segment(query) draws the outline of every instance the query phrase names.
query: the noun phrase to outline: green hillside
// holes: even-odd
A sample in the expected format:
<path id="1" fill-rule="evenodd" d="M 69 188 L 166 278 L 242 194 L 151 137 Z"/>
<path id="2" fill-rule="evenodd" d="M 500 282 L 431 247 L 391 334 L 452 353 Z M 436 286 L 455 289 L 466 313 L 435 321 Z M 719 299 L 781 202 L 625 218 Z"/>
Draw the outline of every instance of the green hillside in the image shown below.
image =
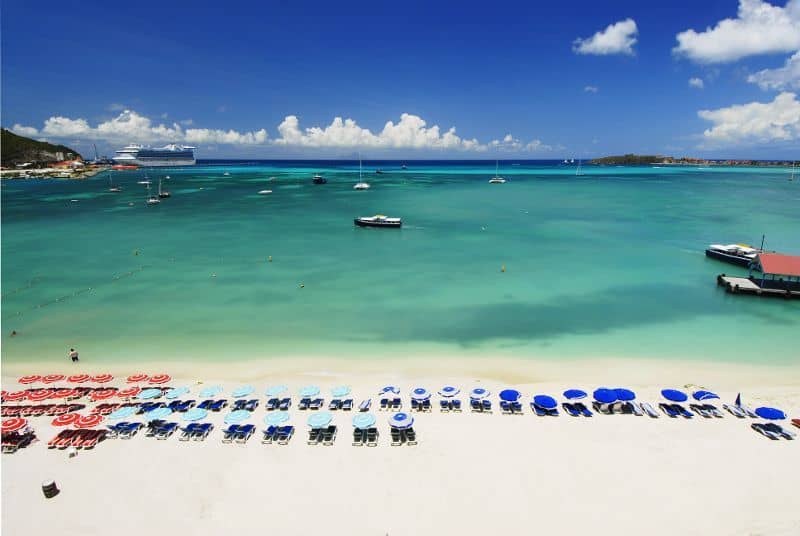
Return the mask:
<path id="1" fill-rule="evenodd" d="M 14 134 L 3 127 L 0 142 L 0 166 L 9 167 L 26 162 L 39 163 L 54 162 L 58 160 L 57 153 L 63 153 L 63 158 L 80 158 L 80 154 L 69 147 L 42 142 Z"/>

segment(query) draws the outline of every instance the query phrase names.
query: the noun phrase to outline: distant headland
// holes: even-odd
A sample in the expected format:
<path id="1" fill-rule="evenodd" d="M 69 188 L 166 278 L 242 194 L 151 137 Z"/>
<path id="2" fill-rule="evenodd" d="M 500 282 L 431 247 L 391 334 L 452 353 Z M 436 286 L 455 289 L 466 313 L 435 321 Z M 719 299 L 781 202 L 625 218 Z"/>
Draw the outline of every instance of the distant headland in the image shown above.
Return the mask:
<path id="1" fill-rule="evenodd" d="M 593 159 L 589 163 L 599 165 L 651 165 L 655 164 L 662 165 L 727 166 L 784 167 L 793 165 L 793 161 L 772 160 L 768 161 L 764 160 L 705 159 L 690 157 L 683 157 L 677 158 L 672 156 L 627 154 L 618 156 L 609 156 Z"/>

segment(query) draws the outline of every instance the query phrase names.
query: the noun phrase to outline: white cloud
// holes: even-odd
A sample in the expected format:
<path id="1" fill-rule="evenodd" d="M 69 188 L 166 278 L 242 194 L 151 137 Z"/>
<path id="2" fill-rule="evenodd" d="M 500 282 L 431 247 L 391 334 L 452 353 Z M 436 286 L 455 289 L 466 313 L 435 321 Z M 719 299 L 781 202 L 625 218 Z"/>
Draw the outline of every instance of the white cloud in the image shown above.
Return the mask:
<path id="1" fill-rule="evenodd" d="M 597 93 L 599 90 L 600 89 L 596 86 L 588 85 L 584 87 L 584 92 Z"/>
<path id="2" fill-rule="evenodd" d="M 594 35 L 588 38 L 577 38 L 573 43 L 573 51 L 578 54 L 606 55 L 617 54 L 634 55 L 633 45 L 637 42 L 638 29 L 634 20 L 629 18 L 622 21 L 609 25 L 605 30 L 596 32 Z"/>
<path id="3" fill-rule="evenodd" d="M 106 107 L 107 111 L 114 112 L 119 112 L 123 111 L 128 108 L 126 105 L 118 103 L 112 103 Z"/>
<path id="4" fill-rule="evenodd" d="M 502 140 L 493 140 L 488 144 L 488 148 L 495 150 L 507 152 L 523 152 L 551 151 L 553 147 L 545 144 L 538 139 L 535 139 L 527 143 L 522 142 L 508 133 Z"/>
<path id="5" fill-rule="evenodd" d="M 747 56 L 772 53 L 791 52 L 800 49 L 800 0 L 789 0 L 783 8 L 761 0 L 740 0 L 736 19 L 721 19 L 714 28 L 707 27 L 705 31 L 700 32 L 690 29 L 676 35 L 678 45 L 673 49 L 673 53 L 684 56 L 698 63 L 718 63 L 734 61 Z"/>
<path id="6" fill-rule="evenodd" d="M 747 81 L 756 84 L 763 90 L 769 90 L 800 89 L 800 51 L 787 59 L 783 67 L 775 69 L 765 69 L 749 76 Z"/>
<path id="7" fill-rule="evenodd" d="M 88 123 L 85 119 L 72 119 L 60 116 L 55 116 L 46 120 L 41 133 L 48 136 L 59 137 L 86 136 L 91 130 Z"/>
<path id="8" fill-rule="evenodd" d="M 704 81 L 700 78 L 694 77 L 689 79 L 688 84 L 690 87 L 699 89 L 703 89 L 704 87 Z"/>
<path id="9" fill-rule="evenodd" d="M 32 137 L 38 135 L 38 129 L 34 128 L 35 127 L 24 126 L 20 124 L 14 124 L 10 130 L 15 133 L 22 136 L 28 137 Z"/>
<path id="10" fill-rule="evenodd" d="M 263 129 L 253 132 L 248 132 L 242 133 L 232 130 L 190 129 L 186 129 L 184 140 L 189 143 L 202 144 L 214 144 L 212 143 L 239 145 L 258 145 L 266 143 L 268 136 L 267 131 Z"/>
<path id="11" fill-rule="evenodd" d="M 702 110 L 697 113 L 699 117 L 713 123 L 712 127 L 706 130 L 703 135 L 706 140 L 723 144 L 734 144 L 742 142 L 761 142 L 794 140 L 800 138 L 800 103 L 793 92 L 783 92 L 767 103 L 755 102 L 712 110 Z"/>

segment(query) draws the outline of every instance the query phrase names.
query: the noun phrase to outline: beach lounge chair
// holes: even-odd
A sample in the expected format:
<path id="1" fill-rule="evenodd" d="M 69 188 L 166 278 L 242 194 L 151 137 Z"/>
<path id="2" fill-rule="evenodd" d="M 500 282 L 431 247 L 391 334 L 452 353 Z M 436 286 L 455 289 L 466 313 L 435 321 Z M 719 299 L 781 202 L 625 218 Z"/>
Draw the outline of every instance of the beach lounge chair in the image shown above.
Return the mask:
<path id="1" fill-rule="evenodd" d="M 278 430 L 278 426 L 270 425 L 267 429 L 263 431 L 262 444 L 271 444 L 276 437 Z"/>
<path id="2" fill-rule="evenodd" d="M 459 399 L 453 399 L 450 401 L 451 407 L 451 411 L 457 412 L 461 412 L 462 411 L 461 400 Z"/>
<path id="3" fill-rule="evenodd" d="M 198 408 L 207 410 L 211 410 L 210 409 L 214 402 L 213 400 L 203 400 L 198 406 Z"/>
<path id="4" fill-rule="evenodd" d="M 441 412 L 448 412 L 452 409 L 448 400 L 443 399 L 439 401 L 440 409 Z"/>
<path id="5" fill-rule="evenodd" d="M 690 409 L 694 411 L 696 413 L 705 418 L 713 418 L 713 415 L 709 412 L 707 412 L 705 408 L 701 405 L 695 404 L 690 404 Z"/>
<path id="6" fill-rule="evenodd" d="M 307 439 L 307 444 L 312 445 L 316 445 L 322 440 L 323 430 L 318 428 L 312 428 L 309 432 L 308 441 Z"/>
<path id="7" fill-rule="evenodd" d="M 672 404 L 673 409 L 679 413 L 679 415 L 683 416 L 685 418 L 693 418 L 693 413 L 682 406 L 682 405 L 675 403 L 676 404 Z"/>
<path id="8" fill-rule="evenodd" d="M 119 433 L 119 439 L 129 439 L 138 433 L 139 430 L 145 426 L 141 423 L 135 422 L 127 423 Z"/>
<path id="9" fill-rule="evenodd" d="M 265 406 L 267 411 L 271 411 L 276 410 L 279 406 L 281 401 L 277 398 L 272 398 L 267 401 L 266 406 Z"/>
<path id="10" fill-rule="evenodd" d="M 501 400 L 499 404 L 500 404 L 501 412 L 504 414 L 509 414 L 511 413 L 511 409 L 509 404 L 506 400 Z"/>
<path id="11" fill-rule="evenodd" d="M 324 399 L 320 398 L 315 398 L 317 399 L 313 399 L 309 405 L 309 409 L 314 410 L 318 410 L 324 407 Z"/>
<path id="12" fill-rule="evenodd" d="M 287 445 L 293 435 L 295 430 L 294 426 L 290 425 L 279 427 L 276 437 L 278 444 L 283 445 Z"/>
<path id="13" fill-rule="evenodd" d="M 342 401 L 341 405 L 341 409 L 344 411 L 351 411 L 353 407 L 353 403 L 354 403 L 353 399 L 346 399 Z"/>
<path id="14" fill-rule="evenodd" d="M 470 399 L 470 407 L 472 412 L 479 412 L 483 410 L 482 405 L 480 400 L 476 399 Z"/>
<path id="15" fill-rule="evenodd" d="M 510 405 L 511 412 L 517 414 L 522 414 L 523 410 L 523 408 L 522 403 L 518 402 L 512 402 L 508 405 Z M 557 415 L 557 410 L 555 410 L 555 414 Z"/>
<path id="16" fill-rule="evenodd" d="M 146 437 L 154 437 L 159 427 L 165 424 L 165 421 L 160 419 L 156 419 L 148 422 L 147 426 Z"/>
<path id="17" fill-rule="evenodd" d="M 196 430 L 198 425 L 194 423 L 189 423 L 186 427 L 181 429 L 181 434 L 179 437 L 179 441 L 188 441 L 192 437 Z"/>
<path id="18" fill-rule="evenodd" d="M 247 401 L 246 400 L 238 399 L 240 400 L 235 400 L 233 405 L 231 409 L 233 410 L 231 411 L 237 411 L 244 410 L 247 403 Z"/>
<path id="19" fill-rule="evenodd" d="M 745 418 L 745 413 L 737 406 L 733 405 L 723 404 L 723 408 L 727 411 L 732 415 L 738 418 Z"/>
<path id="20" fill-rule="evenodd" d="M 282 411 L 286 411 L 290 408 L 291 404 L 291 399 L 289 398 L 285 398 L 280 401 L 279 409 Z"/>
<path id="21" fill-rule="evenodd" d="M 228 401 L 225 399 L 219 399 L 215 401 L 215 402 L 211 407 L 211 411 L 216 412 L 218 412 L 228 407 Z"/>
<path id="22" fill-rule="evenodd" d="M 323 445 L 331 446 L 334 442 L 337 434 L 337 425 L 330 425 L 323 431 Z"/>
<path id="23" fill-rule="evenodd" d="M 176 412 L 180 410 L 178 409 L 182 406 L 183 402 L 179 400 L 175 400 L 175 401 L 170 402 L 168 406 L 167 406 L 171 411 Z"/>
<path id="24" fill-rule="evenodd" d="M 382 398 L 380 401 L 380 410 L 388 410 L 390 401 L 386 398 Z"/>
<path id="25" fill-rule="evenodd" d="M 213 423 L 202 423 L 197 427 L 195 432 L 193 435 L 192 439 L 196 441 L 204 441 L 213 429 L 214 427 Z"/>
<path id="26" fill-rule="evenodd" d="M 412 411 L 421 411 L 421 406 L 420 402 L 415 399 L 411 399 L 411 407 Z"/>
<path id="27" fill-rule="evenodd" d="M 353 433 L 353 439 L 352 446 L 363 446 L 366 441 L 367 431 L 362 429 L 354 428 Z"/>
<path id="28" fill-rule="evenodd" d="M 413 428 L 409 428 L 405 430 L 405 434 L 406 440 L 408 445 L 415 445 L 419 442 L 417 442 L 415 430 Z"/>
<path id="29" fill-rule="evenodd" d="M 88 437 L 81 443 L 80 448 L 86 449 L 90 449 L 96 447 L 97 443 L 105 439 L 107 434 L 107 430 L 92 430 L 93 434 Z"/>
<path id="30" fill-rule="evenodd" d="M 764 427 L 764 424 L 760 423 L 751 423 L 751 428 L 769 439 L 774 440 L 779 440 L 780 436 L 774 432 Z"/>
<path id="31" fill-rule="evenodd" d="M 794 426 L 800 428 L 800 419 L 792 419 L 791 422 Z"/>
<path id="32" fill-rule="evenodd" d="M 373 447 L 378 445 L 377 444 L 379 433 L 377 429 L 373 427 L 368 429 L 366 435 L 366 442 L 367 446 Z"/>
<path id="33" fill-rule="evenodd" d="M 341 407 L 341 401 L 338 399 L 333 398 L 329 403 L 328 409 L 332 411 L 339 410 Z"/>
<path id="34" fill-rule="evenodd" d="M 400 411 L 402 407 L 402 401 L 401 399 L 396 397 L 392 401 L 392 410 L 395 411 Z"/>
<path id="35" fill-rule="evenodd" d="M 482 411 L 485 412 L 491 413 L 492 411 L 492 406 L 491 401 L 487 400 L 482 400 Z"/>
<path id="36" fill-rule="evenodd" d="M 581 413 L 573 404 L 569 403 L 562 403 L 562 406 L 567 413 L 571 416 L 576 417 L 580 417 Z"/>
<path id="37" fill-rule="evenodd" d="M 711 404 L 705 404 L 702 406 L 704 410 L 710 413 L 713 417 L 718 418 L 723 418 L 724 414 L 715 406 Z"/>
<path id="38" fill-rule="evenodd" d="M 674 418 L 678 417 L 679 412 L 674 409 L 671 404 L 663 403 L 659 403 L 659 407 L 669 418 Z"/>
<path id="39" fill-rule="evenodd" d="M 228 428 L 223 431 L 223 435 L 222 442 L 225 443 L 231 443 L 235 434 L 238 433 L 239 425 L 235 424 L 230 424 Z"/>
<path id="40" fill-rule="evenodd" d="M 763 428 L 768 431 L 770 431 L 788 440 L 792 440 L 796 437 L 795 433 L 789 430 L 785 429 L 776 423 L 773 422 L 769 423 L 764 423 Z"/>
<path id="41" fill-rule="evenodd" d="M 252 412 L 256 410 L 259 404 L 259 400 L 257 399 L 250 399 L 245 405 L 244 409 L 248 411 Z"/>
<path id="42" fill-rule="evenodd" d="M 254 434 L 255 430 L 255 426 L 251 424 L 245 424 L 247 425 L 240 426 L 236 433 L 234 434 L 233 439 L 236 443 L 244 444 L 248 441 L 250 437 Z"/>
<path id="43" fill-rule="evenodd" d="M 311 399 L 309 398 L 301 398 L 298 405 L 298 409 L 301 410 L 307 410 L 309 407 L 311 403 Z"/>
<path id="44" fill-rule="evenodd" d="M 432 410 L 432 405 L 430 399 L 427 399 L 421 402 L 421 410 L 427 412 L 431 412 Z"/>
<path id="45" fill-rule="evenodd" d="M 359 411 L 362 412 L 368 412 L 371 406 L 371 399 L 364 399 L 359 405 Z"/>
<path id="46" fill-rule="evenodd" d="M 393 446 L 397 446 L 401 445 L 403 440 L 401 436 L 401 433 L 399 429 L 392 427 L 391 430 L 391 445 Z"/>
<path id="47" fill-rule="evenodd" d="M 754 418 L 758 418 L 758 416 L 750 407 L 745 405 L 742 405 L 738 407 L 749 417 Z"/>
<path id="48" fill-rule="evenodd" d="M 654 418 L 658 418 L 659 416 L 658 412 L 653 408 L 651 404 L 650 404 L 646 402 L 645 403 L 641 403 L 641 407 L 642 409 L 649 417 Z"/>
<path id="49" fill-rule="evenodd" d="M 70 429 L 66 429 L 61 431 L 48 442 L 48 448 L 56 448 L 61 440 L 66 437 L 70 436 L 75 433 L 75 430 Z"/>
<path id="50" fill-rule="evenodd" d="M 165 440 L 169 437 L 179 428 L 178 424 L 173 422 L 169 422 L 158 428 L 157 432 L 155 434 L 156 439 L 161 440 Z"/>
<path id="51" fill-rule="evenodd" d="M 645 414 L 644 413 L 638 403 L 634 402 L 629 402 L 629 407 L 632 413 L 637 416 L 642 416 Z"/>

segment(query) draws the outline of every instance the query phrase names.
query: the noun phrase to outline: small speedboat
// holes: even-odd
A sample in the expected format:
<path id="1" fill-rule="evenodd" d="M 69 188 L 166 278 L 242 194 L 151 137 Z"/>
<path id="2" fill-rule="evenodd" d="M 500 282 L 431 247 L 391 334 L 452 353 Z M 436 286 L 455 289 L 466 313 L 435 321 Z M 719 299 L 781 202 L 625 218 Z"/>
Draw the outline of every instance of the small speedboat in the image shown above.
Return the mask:
<path id="1" fill-rule="evenodd" d="M 506 182 L 506 179 L 501 177 L 494 177 L 490 179 L 489 180 L 488 182 L 492 184 L 501 184 Z"/>
<path id="2" fill-rule="evenodd" d="M 404 163 L 402 166 L 401 164 L 401 169 L 406 170 L 407 168 L 407 167 Z"/>
<path id="3" fill-rule="evenodd" d="M 112 193 L 117 193 L 122 192 L 122 188 L 121 187 L 117 187 L 113 186 L 107 190 Z"/>
<path id="4" fill-rule="evenodd" d="M 359 182 L 354 185 L 354 189 L 357 190 L 366 190 L 370 188 L 370 184 L 365 182 Z"/>
<path id="5" fill-rule="evenodd" d="M 712 244 L 705 250 L 705 255 L 712 258 L 740 266 L 744 267 L 748 267 L 751 261 L 755 259 L 757 255 L 760 251 L 744 244 L 730 244 L 726 245 Z"/>
<path id="6" fill-rule="evenodd" d="M 261 190 L 257 193 L 260 195 L 267 195 L 272 194 L 272 190 L 267 189 L 265 190 Z"/>
<path id="7" fill-rule="evenodd" d="M 314 184 L 323 184 L 328 183 L 326 179 L 320 175 L 315 175 L 312 180 Z"/>
<path id="8" fill-rule="evenodd" d="M 361 227 L 399 228 L 402 226 L 402 222 L 401 218 L 391 218 L 384 215 L 377 215 L 369 217 L 363 217 L 355 218 L 354 221 L 355 225 Z"/>
<path id="9" fill-rule="evenodd" d="M 146 202 L 148 206 L 149 205 L 155 205 L 160 203 L 160 199 L 157 197 L 149 197 Z"/>
<path id="10" fill-rule="evenodd" d="M 224 171 L 223 176 L 230 176 L 230 173 L 229 172 L 225 172 Z"/>

